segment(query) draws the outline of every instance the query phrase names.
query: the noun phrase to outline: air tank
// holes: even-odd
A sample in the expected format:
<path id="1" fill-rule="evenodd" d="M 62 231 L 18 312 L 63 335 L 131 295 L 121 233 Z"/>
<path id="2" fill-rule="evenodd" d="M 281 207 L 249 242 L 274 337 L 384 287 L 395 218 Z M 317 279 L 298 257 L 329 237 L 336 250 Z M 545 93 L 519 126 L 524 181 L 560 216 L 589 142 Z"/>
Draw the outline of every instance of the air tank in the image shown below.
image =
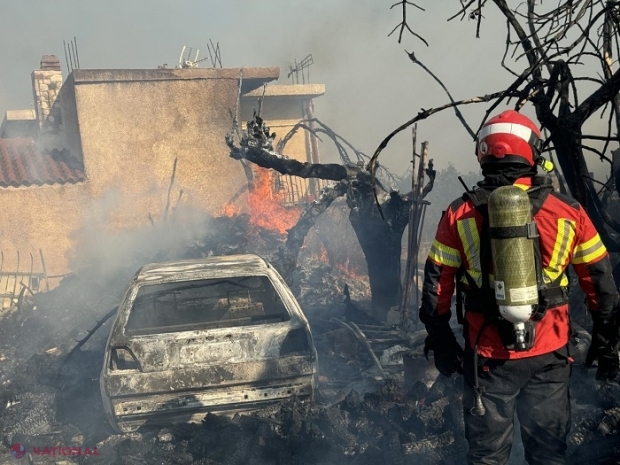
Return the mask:
<path id="1" fill-rule="evenodd" d="M 516 344 L 515 349 L 526 350 L 526 333 L 524 323 L 529 320 L 538 301 L 538 290 L 533 240 L 525 232 L 524 226 L 532 223 L 530 200 L 527 193 L 520 188 L 512 185 L 497 188 L 490 194 L 488 205 L 489 225 L 491 229 L 491 248 L 494 276 L 495 297 L 501 316 L 515 325 Z M 536 230 L 530 229 L 530 233 Z"/>

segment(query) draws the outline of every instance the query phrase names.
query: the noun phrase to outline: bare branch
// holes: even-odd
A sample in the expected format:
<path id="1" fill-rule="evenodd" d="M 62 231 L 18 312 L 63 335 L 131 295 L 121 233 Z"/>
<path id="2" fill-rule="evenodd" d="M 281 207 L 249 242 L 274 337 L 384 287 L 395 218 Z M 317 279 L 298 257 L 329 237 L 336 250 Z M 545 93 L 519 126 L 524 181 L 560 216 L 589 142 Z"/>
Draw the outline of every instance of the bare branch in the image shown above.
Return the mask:
<path id="1" fill-rule="evenodd" d="M 457 13 L 450 17 L 447 21 L 450 21 L 457 17 L 457 16 L 462 15 L 462 20 L 465 17 L 467 9 L 468 8 L 477 0 L 469 0 L 469 2 L 464 5 L 461 1 L 462 8 Z"/>
<path id="2" fill-rule="evenodd" d="M 374 179 L 377 165 L 377 160 L 380 154 L 387 146 L 393 137 L 415 123 L 425 119 L 434 114 L 444 110 L 455 106 L 476 103 L 487 102 L 503 95 L 506 92 L 502 91 L 491 94 L 449 103 L 436 108 L 432 108 L 427 110 L 423 109 L 414 117 L 394 130 L 387 136 L 383 140 L 375 151 L 366 167 L 370 172 Z"/>
<path id="3" fill-rule="evenodd" d="M 537 65 L 539 59 L 527 35 L 511 9 L 507 5 L 505 0 L 493 0 L 515 31 L 526 54 L 530 67 L 535 78 L 537 79 L 541 79 L 540 70 Z"/>
<path id="4" fill-rule="evenodd" d="M 593 114 L 603 105 L 614 98 L 620 91 L 620 68 L 608 79 L 607 83 L 594 92 L 586 99 L 585 99 L 573 113 L 570 118 L 581 126 Z"/>
<path id="5" fill-rule="evenodd" d="M 591 147 L 585 145 L 581 145 L 581 148 L 588 151 L 592 152 L 596 154 L 600 157 L 601 161 L 606 161 L 610 163 L 611 164 L 612 163 L 611 159 L 610 159 L 603 154 L 604 153 L 600 151 Z M 591 178 L 591 177 L 587 177 L 590 181 L 599 182 Z"/>
<path id="6" fill-rule="evenodd" d="M 394 4 L 389 8 L 391 9 L 396 6 L 401 5 L 402 9 L 402 19 L 400 23 L 388 34 L 388 38 L 390 36 L 400 27 L 399 35 L 398 39 L 398 43 L 401 43 L 404 30 L 406 29 L 413 35 L 423 42 L 427 46 L 429 45 L 427 41 L 421 36 L 413 31 L 410 27 L 407 22 L 407 6 L 410 5 L 416 7 L 422 11 L 426 11 L 419 6 L 407 0 L 402 0 Z"/>
<path id="7" fill-rule="evenodd" d="M 428 68 L 424 64 L 418 60 L 413 52 L 406 52 L 413 63 L 418 65 L 425 71 L 440 85 L 447 95 L 451 103 L 455 102 L 452 96 L 447 88 L 439 78 Z M 466 121 L 462 114 L 458 108 L 458 106 L 454 106 L 454 111 L 456 116 L 462 124 L 473 139 L 475 139 L 476 135 Z"/>

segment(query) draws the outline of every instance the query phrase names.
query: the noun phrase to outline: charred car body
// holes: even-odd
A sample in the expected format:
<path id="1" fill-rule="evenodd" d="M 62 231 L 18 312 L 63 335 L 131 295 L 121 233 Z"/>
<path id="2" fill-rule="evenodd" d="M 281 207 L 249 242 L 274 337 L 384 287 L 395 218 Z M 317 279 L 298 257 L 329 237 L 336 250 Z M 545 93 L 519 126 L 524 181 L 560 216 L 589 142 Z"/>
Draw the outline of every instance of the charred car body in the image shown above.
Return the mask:
<path id="1" fill-rule="evenodd" d="M 237 255 L 146 265 L 136 273 L 120 305 L 108 339 L 100 383 L 104 407 L 111 424 L 117 431 L 130 432 L 145 424 L 201 420 L 207 412 L 227 412 L 252 410 L 294 395 L 300 398 L 314 398 L 318 374 L 317 357 L 308 323 L 295 298 L 282 278 L 267 261 L 256 255 Z"/>

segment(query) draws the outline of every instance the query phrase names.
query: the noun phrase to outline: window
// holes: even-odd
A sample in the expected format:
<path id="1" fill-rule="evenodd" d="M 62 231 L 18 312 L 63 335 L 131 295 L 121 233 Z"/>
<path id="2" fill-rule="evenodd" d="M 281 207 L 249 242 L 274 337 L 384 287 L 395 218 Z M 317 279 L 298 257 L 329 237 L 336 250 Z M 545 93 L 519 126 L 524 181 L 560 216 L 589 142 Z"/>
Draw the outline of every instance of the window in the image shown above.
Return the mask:
<path id="1" fill-rule="evenodd" d="M 131 310 L 126 329 L 129 334 L 153 334 L 214 328 L 224 328 L 286 321 L 291 318 L 280 297 L 266 276 L 221 278 L 148 285 L 140 287 Z"/>

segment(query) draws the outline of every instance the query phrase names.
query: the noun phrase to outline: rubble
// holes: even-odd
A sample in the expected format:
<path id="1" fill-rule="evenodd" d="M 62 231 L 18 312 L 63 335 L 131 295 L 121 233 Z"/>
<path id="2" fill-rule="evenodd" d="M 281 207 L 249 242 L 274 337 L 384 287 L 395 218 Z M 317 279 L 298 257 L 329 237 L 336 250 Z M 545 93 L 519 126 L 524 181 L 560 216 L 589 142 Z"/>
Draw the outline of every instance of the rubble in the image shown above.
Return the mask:
<path id="1" fill-rule="evenodd" d="M 422 357 L 423 332 L 403 337 L 396 327 L 383 326 L 359 310 L 369 293 L 367 283 L 303 250 L 296 281 L 299 300 L 309 320 L 319 356 L 319 401 L 308 402 L 293 398 L 251 414 L 228 417 L 207 415 L 201 423 L 170 425 L 140 429 L 137 433 L 114 434 L 105 420 L 99 390 L 99 373 L 110 321 L 104 323 L 77 352 L 72 350 L 120 299 L 137 267 L 133 262 L 102 280 L 86 271 L 66 279 L 56 290 L 35 296 L 0 320 L 0 464 L 16 462 L 9 449 L 16 444 L 24 447 L 31 463 L 102 464 L 365 464 L 464 464 L 465 447 L 459 377 L 438 377 L 431 362 Z M 595 383 L 592 372 L 576 365 L 571 383 L 573 403 L 573 427 L 569 436 L 569 463 L 619 464 L 620 385 Z M 216 219 L 211 236 L 186 248 L 155 257 L 152 261 L 254 251 L 271 259 L 281 238 L 268 232 L 259 232 L 252 241 L 245 240 L 249 226 L 242 216 Z M 379 367 L 360 337 L 331 318 L 360 329 L 379 362 Z M 401 359 L 404 352 L 410 370 L 408 375 Z"/>

